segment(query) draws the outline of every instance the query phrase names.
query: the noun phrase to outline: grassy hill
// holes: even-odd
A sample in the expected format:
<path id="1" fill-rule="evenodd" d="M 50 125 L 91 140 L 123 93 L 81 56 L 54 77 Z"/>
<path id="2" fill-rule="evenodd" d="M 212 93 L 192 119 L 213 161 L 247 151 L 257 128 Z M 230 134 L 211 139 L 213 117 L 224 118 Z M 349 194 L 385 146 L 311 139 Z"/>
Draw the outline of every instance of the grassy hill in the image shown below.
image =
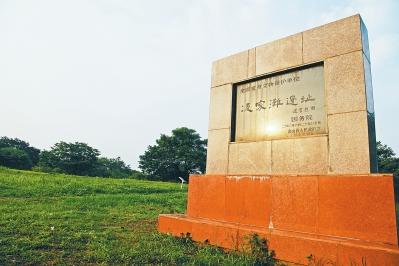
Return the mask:
<path id="1" fill-rule="evenodd" d="M 186 206 L 187 188 L 181 189 L 179 184 L 120 179 L 84 177 L 21 171 L 0 168 L 0 265 L 94 265 L 123 264 L 127 265 L 160 264 L 169 265 L 184 264 L 207 265 L 249 265 L 255 263 L 255 257 L 234 252 L 225 253 L 223 250 L 205 245 L 197 245 L 186 239 L 181 239 L 161 234 L 156 231 L 156 221 L 159 213 L 184 213 Z"/>

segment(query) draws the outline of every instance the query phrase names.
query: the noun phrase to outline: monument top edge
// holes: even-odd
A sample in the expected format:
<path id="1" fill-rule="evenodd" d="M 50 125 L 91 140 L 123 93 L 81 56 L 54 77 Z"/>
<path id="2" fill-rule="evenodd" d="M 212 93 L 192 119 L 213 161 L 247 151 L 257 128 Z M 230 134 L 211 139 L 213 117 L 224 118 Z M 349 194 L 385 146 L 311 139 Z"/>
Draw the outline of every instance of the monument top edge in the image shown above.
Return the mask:
<path id="1" fill-rule="evenodd" d="M 352 15 L 329 22 L 314 27 L 308 28 L 302 31 L 287 35 L 277 39 L 270 40 L 245 50 L 243 50 L 229 54 L 225 56 L 217 58 L 218 59 L 213 60 L 213 64 L 214 63 L 218 61 L 223 60 L 229 57 L 233 57 L 239 54 L 247 52 L 250 50 L 255 49 L 261 46 L 270 44 L 274 42 L 282 40 L 288 38 L 293 37 L 297 35 L 323 27 L 330 25 L 337 24 L 347 20 L 354 19 L 358 19 L 359 21 L 359 29 L 360 27 L 361 22 L 366 29 L 364 21 L 359 13 L 357 13 Z"/>

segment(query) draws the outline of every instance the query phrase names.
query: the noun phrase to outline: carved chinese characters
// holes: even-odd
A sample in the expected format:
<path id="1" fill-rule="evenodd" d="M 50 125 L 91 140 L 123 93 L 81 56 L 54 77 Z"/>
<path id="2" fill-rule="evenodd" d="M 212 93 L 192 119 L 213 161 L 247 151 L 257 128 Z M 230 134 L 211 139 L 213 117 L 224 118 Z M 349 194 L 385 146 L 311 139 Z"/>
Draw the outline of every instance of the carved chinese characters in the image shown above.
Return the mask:
<path id="1" fill-rule="evenodd" d="M 318 65 L 302 69 L 275 75 L 242 84 L 237 85 L 236 94 L 236 116 L 235 141 L 251 141 L 290 138 L 305 136 L 327 134 L 323 70 L 323 65 Z"/>

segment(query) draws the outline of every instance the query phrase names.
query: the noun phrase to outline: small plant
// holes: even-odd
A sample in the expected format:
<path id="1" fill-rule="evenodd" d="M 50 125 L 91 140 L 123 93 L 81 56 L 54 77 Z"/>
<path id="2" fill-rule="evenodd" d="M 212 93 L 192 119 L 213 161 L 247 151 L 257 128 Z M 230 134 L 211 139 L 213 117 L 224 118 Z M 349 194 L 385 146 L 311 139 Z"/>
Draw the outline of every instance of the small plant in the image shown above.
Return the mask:
<path id="1" fill-rule="evenodd" d="M 183 245 L 184 244 L 194 245 L 194 241 L 193 241 L 190 233 L 188 231 L 186 234 L 182 233 L 180 235 L 180 239 Z"/>
<path id="2" fill-rule="evenodd" d="M 261 266 L 272 266 L 277 264 L 277 260 L 275 257 L 275 253 L 273 250 L 269 250 L 268 243 L 269 242 L 265 239 L 258 236 L 260 235 L 254 234 L 250 237 L 249 242 L 250 250 L 251 254 L 255 257 L 255 261 L 254 265 Z"/>
<path id="3" fill-rule="evenodd" d="M 306 257 L 308 261 L 308 266 L 334 266 L 337 264 L 334 261 L 330 260 L 326 260 L 322 258 L 316 258 L 316 256 L 312 254 L 310 254 L 310 255 Z"/>
<path id="4" fill-rule="evenodd" d="M 329 259 L 317 258 L 312 254 L 310 254 L 310 255 L 306 257 L 308 261 L 308 266 L 333 266 L 337 265 L 337 263 Z M 367 266 L 366 259 L 367 258 L 363 257 L 362 258 L 361 264 L 360 264 L 355 261 L 351 259 L 350 258 L 349 265 L 352 266 Z"/>

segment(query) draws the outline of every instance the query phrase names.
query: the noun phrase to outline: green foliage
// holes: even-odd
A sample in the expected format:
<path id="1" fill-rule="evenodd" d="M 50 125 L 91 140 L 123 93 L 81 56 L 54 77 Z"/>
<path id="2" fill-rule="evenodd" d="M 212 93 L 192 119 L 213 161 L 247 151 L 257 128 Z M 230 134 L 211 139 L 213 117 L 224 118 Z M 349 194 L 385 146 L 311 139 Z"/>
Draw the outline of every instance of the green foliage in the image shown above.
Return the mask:
<path id="1" fill-rule="evenodd" d="M 15 170 L 0 168 L 0 265 L 167 265 L 254 265 L 257 259 L 251 254 L 235 252 L 227 252 L 220 248 L 194 243 L 187 238 L 181 239 L 158 233 L 156 228 L 158 213 L 183 213 L 186 208 L 187 189 L 181 189 L 179 184 L 138 180 L 86 177 Z"/>
<path id="2" fill-rule="evenodd" d="M 130 177 L 133 173 L 132 169 L 127 165 L 118 157 L 114 159 L 112 158 L 108 158 L 102 157 L 97 159 L 96 168 L 93 172 L 95 176 L 106 177 L 122 178 L 126 178 Z"/>
<path id="3" fill-rule="evenodd" d="M 50 151 L 43 151 L 40 158 L 39 166 L 46 170 L 50 169 L 55 172 L 59 172 L 63 173 L 81 175 L 89 175 L 95 171 L 97 159 L 100 154 L 98 150 L 91 147 L 84 143 L 77 142 L 73 143 L 59 142 L 52 147 Z"/>
<path id="4" fill-rule="evenodd" d="M 162 134 L 159 139 L 156 140 L 156 145 L 150 146 L 148 148 L 143 155 L 140 156 L 139 167 L 150 179 L 161 180 L 177 180 L 179 176 L 185 178 L 187 178 L 190 173 L 205 173 L 206 157 L 206 149 L 207 141 L 202 139 L 198 133 L 195 130 L 184 127 L 173 130 L 171 136 Z"/>
<path id="5" fill-rule="evenodd" d="M 18 149 L 14 147 L 2 147 L 4 148 L 0 148 L 0 165 L 16 169 L 31 169 L 33 165 L 33 164 L 30 157 L 25 151 Z"/>
<path id="6" fill-rule="evenodd" d="M 39 158 L 40 150 L 36 148 L 30 146 L 30 144 L 22 140 L 15 138 L 14 139 L 6 137 L 1 137 L 0 140 L 0 149 L 3 148 L 14 148 L 24 152 L 26 154 L 27 154 L 32 165 L 30 168 L 35 165 L 39 162 Z M 26 169 L 26 161 L 24 164 L 14 167 L 12 168 L 21 169 Z M 11 166 L 4 165 L 4 166 L 11 167 Z M 0 165 L 2 165 L 1 163 L 0 161 Z M 18 153 L 21 154 L 23 153 Z"/>
<path id="7" fill-rule="evenodd" d="M 130 177 L 133 173 L 130 167 L 123 162 L 120 157 L 114 158 L 98 157 L 100 154 L 98 150 L 93 148 L 86 144 L 77 142 L 73 143 L 59 142 L 52 147 L 50 151 L 42 151 L 40 157 L 39 167 L 34 169 L 36 170 L 51 173 L 62 173 L 79 175 L 90 176 L 125 178 Z"/>
<path id="8" fill-rule="evenodd" d="M 148 180 L 148 177 L 144 174 L 141 172 L 136 170 L 132 170 L 132 173 L 129 178 L 143 180 Z"/>
<path id="9" fill-rule="evenodd" d="M 394 152 L 392 148 L 386 145 L 383 145 L 379 140 L 377 143 L 377 153 L 378 165 L 378 169 L 380 173 L 392 173 L 396 176 L 398 177 L 399 175 L 399 159 Z"/>
<path id="10" fill-rule="evenodd" d="M 259 266 L 271 266 L 276 265 L 277 261 L 275 257 L 275 253 L 273 250 L 269 250 L 268 243 L 269 242 L 265 239 L 261 238 L 257 234 L 253 234 L 249 240 L 251 254 L 255 257 L 255 261 L 254 265 Z"/>

